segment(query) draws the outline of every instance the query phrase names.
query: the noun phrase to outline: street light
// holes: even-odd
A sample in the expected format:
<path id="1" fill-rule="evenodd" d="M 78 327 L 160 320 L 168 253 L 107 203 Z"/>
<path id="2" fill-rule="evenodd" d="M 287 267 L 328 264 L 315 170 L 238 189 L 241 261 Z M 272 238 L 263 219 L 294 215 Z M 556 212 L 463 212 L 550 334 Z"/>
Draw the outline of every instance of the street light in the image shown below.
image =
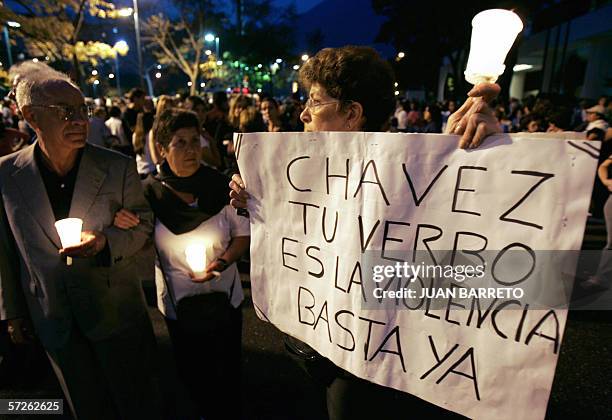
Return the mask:
<path id="1" fill-rule="evenodd" d="M 7 21 L 5 26 L 3 26 L 3 32 L 5 40 L 5 45 L 6 45 L 9 68 L 13 65 L 12 54 L 10 42 L 8 27 L 14 28 L 18 28 L 21 27 L 21 24 L 17 22 L 13 21 Z"/>
<path id="2" fill-rule="evenodd" d="M 306 54 L 304 54 L 301 56 L 301 60 L 304 62 L 306 62 L 309 58 L 310 57 Z"/>
<path id="3" fill-rule="evenodd" d="M 405 57 L 405 53 L 403 52 L 398 52 L 397 56 L 399 60 L 400 59 L 401 59 Z"/>
<path id="4" fill-rule="evenodd" d="M 143 61 L 141 44 L 140 29 L 139 15 L 138 8 L 138 0 L 133 0 L 134 16 L 134 21 L 135 27 L 137 48 L 139 68 L 139 73 L 141 88 L 143 85 Z"/>
<path id="5" fill-rule="evenodd" d="M 128 17 L 133 15 L 134 21 L 134 27 L 136 38 L 136 45 L 138 57 L 138 69 L 141 88 L 144 86 L 143 73 L 143 63 L 141 43 L 140 29 L 140 25 L 138 7 L 138 0 L 133 0 L 133 8 L 123 8 L 118 11 L 119 16 L 124 17 Z"/>
<path id="6" fill-rule="evenodd" d="M 274 61 L 279 64 L 282 63 L 283 60 L 280 58 L 278 58 Z"/>
<path id="7" fill-rule="evenodd" d="M 119 96 L 121 96 L 120 76 L 119 69 L 119 54 L 126 55 L 129 50 L 129 46 L 125 40 L 120 40 L 114 44 L 113 48 L 115 51 L 116 76 L 116 84 Z"/>
<path id="8" fill-rule="evenodd" d="M 132 15 L 134 11 L 133 9 L 128 7 L 129 8 L 123 8 L 118 10 L 118 12 L 119 16 L 124 17 L 128 17 Z"/>
<path id="9" fill-rule="evenodd" d="M 300 66 L 296 64 L 296 65 L 293 66 L 293 70 L 299 70 Z"/>
<path id="10" fill-rule="evenodd" d="M 93 70 L 92 70 L 91 74 L 94 76 L 98 75 L 98 71 L 95 69 Z"/>
<path id="11" fill-rule="evenodd" d="M 219 53 L 220 55 L 219 46 L 219 37 L 211 33 L 207 33 L 204 38 L 206 42 L 215 42 L 215 54 L 218 60 L 220 58 Z M 206 55 L 210 55 L 209 51 L 211 50 L 206 50 Z"/>
<path id="12" fill-rule="evenodd" d="M 155 68 L 160 71 L 163 65 L 155 63 L 146 68 L 144 76 L 147 84 L 148 92 L 150 97 L 155 97 L 154 93 L 153 82 L 150 76 L 150 72 Z M 162 76 L 161 72 L 157 71 L 155 74 L 155 78 L 158 79 Z"/>
<path id="13" fill-rule="evenodd" d="M 212 51 L 208 49 L 206 51 L 205 49 L 205 53 L 208 57 L 209 56 L 212 54 Z"/>

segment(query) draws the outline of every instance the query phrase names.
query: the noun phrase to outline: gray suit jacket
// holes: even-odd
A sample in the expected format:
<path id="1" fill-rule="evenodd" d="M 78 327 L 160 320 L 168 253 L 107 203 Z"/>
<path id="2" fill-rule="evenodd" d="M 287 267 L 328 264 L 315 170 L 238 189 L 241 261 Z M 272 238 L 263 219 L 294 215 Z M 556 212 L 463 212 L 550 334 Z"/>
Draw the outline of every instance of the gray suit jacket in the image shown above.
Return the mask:
<path id="1" fill-rule="evenodd" d="M 73 258 L 73 266 L 68 266 L 58 253 L 61 243 L 54 226 L 54 215 L 34 155 L 34 145 L 23 150 L 0 159 L 0 191 L 4 208 L 0 215 L 0 266 L 0 319 L 10 319 L 30 315 L 40 339 L 47 348 L 59 348 L 65 342 L 74 323 L 92 340 L 104 339 L 142 320 L 147 313 L 134 256 L 150 237 L 153 227 L 153 215 L 143 195 L 139 176 L 132 160 L 115 152 L 87 144 L 85 147 L 78 171 L 69 216 L 83 219 L 83 230 L 100 230 L 106 235 L 111 255 L 111 266 L 101 266 L 95 258 Z M 113 227 L 114 214 L 121 208 L 126 208 L 138 214 L 141 222 L 137 227 L 126 231 Z"/>

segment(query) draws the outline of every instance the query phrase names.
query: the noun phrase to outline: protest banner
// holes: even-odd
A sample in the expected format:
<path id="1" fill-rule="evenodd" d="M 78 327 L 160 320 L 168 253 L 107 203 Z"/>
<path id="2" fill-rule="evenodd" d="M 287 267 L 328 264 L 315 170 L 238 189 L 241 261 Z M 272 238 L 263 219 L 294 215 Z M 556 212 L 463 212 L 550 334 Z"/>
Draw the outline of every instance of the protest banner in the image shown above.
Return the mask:
<path id="1" fill-rule="evenodd" d="M 240 133 L 234 138 L 239 167 L 248 192 L 251 227 L 251 277 L 253 301 L 259 316 L 288 334 L 303 341 L 342 368 L 366 380 L 409 393 L 470 418 L 544 419 L 567 316 L 567 307 L 576 261 L 556 253 L 581 249 L 600 143 L 580 140 L 563 133 L 556 136 L 496 135 L 476 150 L 457 150 L 457 136 L 383 133 Z M 448 287 L 434 297 L 428 275 L 421 271 L 402 284 L 413 290 L 410 300 L 393 292 L 381 307 L 382 295 L 400 275 L 401 261 L 426 269 L 426 263 L 414 260 L 418 250 L 430 256 L 429 264 L 443 264 L 435 258 L 437 249 L 450 255 L 451 265 L 456 271 L 459 255 L 483 264 L 453 274 Z M 377 271 L 369 259 L 386 262 L 391 269 Z M 540 264 L 547 252 L 560 263 Z M 447 290 L 468 291 L 456 297 Z"/>

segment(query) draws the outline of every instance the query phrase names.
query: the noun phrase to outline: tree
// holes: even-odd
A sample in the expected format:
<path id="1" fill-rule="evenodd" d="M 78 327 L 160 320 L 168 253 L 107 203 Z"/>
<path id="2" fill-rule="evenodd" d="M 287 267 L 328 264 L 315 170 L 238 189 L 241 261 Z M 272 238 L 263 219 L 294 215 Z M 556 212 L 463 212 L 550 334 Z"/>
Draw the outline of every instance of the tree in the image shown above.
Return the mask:
<path id="1" fill-rule="evenodd" d="M 152 51 L 159 63 L 174 66 L 188 77 L 190 84 L 190 94 L 194 95 L 197 91 L 197 82 L 203 71 L 207 71 L 212 64 L 208 62 L 209 58 L 204 53 L 206 45 L 205 37 L 206 33 L 219 26 L 219 21 L 223 14 L 215 10 L 211 1 L 198 1 L 180 0 L 175 3 L 179 9 L 179 17 L 172 20 L 168 17 L 161 13 L 149 17 L 143 25 L 144 40 Z M 215 63 L 218 58 L 213 57 Z"/>
<path id="2" fill-rule="evenodd" d="M 253 65 L 260 63 L 269 63 L 280 57 L 281 58 L 291 55 L 295 40 L 296 13 L 294 4 L 284 7 L 279 7 L 273 4 L 271 0 L 242 0 L 236 2 L 236 14 L 239 18 L 234 25 L 228 26 L 224 37 L 224 42 L 232 52 L 235 58 Z"/>
<path id="3" fill-rule="evenodd" d="M 45 56 L 51 61 L 66 61 L 72 63 L 73 76 L 75 81 L 80 84 L 82 77 L 81 62 L 89 62 L 96 66 L 99 59 L 104 59 L 115 57 L 116 51 L 109 45 L 96 40 L 81 40 L 83 29 L 89 19 L 119 18 L 119 13 L 112 3 L 102 0 L 14 0 L 11 8 L 4 2 L 0 7 L 0 21 L 17 21 L 21 27 L 10 29 L 19 37 L 23 39 L 29 54 L 36 57 Z"/>
<path id="4" fill-rule="evenodd" d="M 241 85 L 248 83 L 250 87 L 261 86 L 269 81 L 270 74 L 265 70 L 276 58 L 285 57 L 291 53 L 293 42 L 295 11 L 293 6 L 282 8 L 274 8 L 270 0 L 243 0 L 236 2 L 236 21 L 231 22 L 225 13 L 216 8 L 211 0 L 175 0 L 175 5 L 179 11 L 176 17 L 159 14 L 150 17 L 143 26 L 144 40 L 160 63 L 171 65 L 187 76 L 190 83 L 190 94 L 196 94 L 200 78 L 204 78 L 209 82 L 208 86 L 223 87 Z M 207 49 L 214 51 L 213 45 L 205 43 L 205 35 L 210 32 L 219 37 L 223 53 L 218 57 L 214 54 L 207 56 L 203 53 Z"/>

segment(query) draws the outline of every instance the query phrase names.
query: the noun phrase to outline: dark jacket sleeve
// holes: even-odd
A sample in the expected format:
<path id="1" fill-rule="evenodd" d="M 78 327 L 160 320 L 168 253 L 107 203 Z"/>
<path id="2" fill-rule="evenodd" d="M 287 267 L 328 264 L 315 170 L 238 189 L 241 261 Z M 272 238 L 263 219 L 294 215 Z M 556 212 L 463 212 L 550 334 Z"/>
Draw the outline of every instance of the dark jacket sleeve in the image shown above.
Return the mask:
<path id="1" fill-rule="evenodd" d="M 14 239 L 8 223 L 2 200 L 0 200 L 0 320 L 19 318 L 27 316 L 27 308 L 21 285 L 19 271 L 19 258 L 17 253 Z"/>
<path id="2" fill-rule="evenodd" d="M 125 258 L 130 257 L 140 250 L 151 237 L 153 230 L 153 214 L 147 201 L 144 196 L 140 178 L 136 170 L 134 160 L 122 160 L 125 164 L 122 191 L 122 207 L 138 215 L 141 222 L 136 227 L 128 230 L 124 230 L 111 225 L 104 230 L 110 250 L 111 264 L 116 264 Z"/>

